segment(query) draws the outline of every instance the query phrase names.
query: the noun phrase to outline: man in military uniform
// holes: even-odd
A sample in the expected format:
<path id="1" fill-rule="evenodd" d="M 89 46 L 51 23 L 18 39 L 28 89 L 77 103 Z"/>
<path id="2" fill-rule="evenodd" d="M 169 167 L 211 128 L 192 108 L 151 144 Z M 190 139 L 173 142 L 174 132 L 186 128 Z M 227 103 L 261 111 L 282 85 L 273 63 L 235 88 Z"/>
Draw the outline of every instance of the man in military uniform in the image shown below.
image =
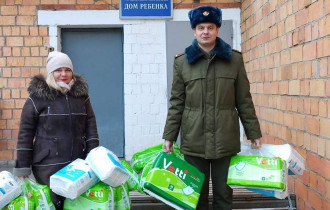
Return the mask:
<path id="1" fill-rule="evenodd" d="M 217 37 L 222 21 L 222 12 L 220 8 L 208 6 L 203 6 L 191 10 L 188 14 L 195 38 L 191 46 L 185 49 L 185 53 L 175 56 L 173 79 L 169 110 L 163 135 L 164 143 L 163 148 L 165 152 L 171 152 L 173 148 L 173 143 L 177 138 L 181 128 L 181 152 L 185 155 L 185 160 L 195 166 L 206 175 L 197 209 L 208 209 L 209 179 L 211 174 L 213 186 L 213 209 L 232 209 L 232 189 L 226 184 L 230 157 L 240 152 L 240 137 L 239 118 L 241 119 L 247 138 L 251 141 L 253 149 L 262 146 L 260 141 L 261 135 L 260 126 L 257 118 L 251 96 L 249 83 L 246 73 L 241 53 L 231 49 L 232 47 Z"/>

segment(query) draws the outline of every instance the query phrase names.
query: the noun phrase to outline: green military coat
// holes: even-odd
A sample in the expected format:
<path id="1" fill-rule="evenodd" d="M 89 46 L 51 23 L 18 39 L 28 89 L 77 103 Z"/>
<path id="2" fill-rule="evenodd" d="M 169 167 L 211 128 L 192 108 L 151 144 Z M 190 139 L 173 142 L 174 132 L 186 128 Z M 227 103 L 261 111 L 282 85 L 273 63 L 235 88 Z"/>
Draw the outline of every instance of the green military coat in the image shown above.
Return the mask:
<path id="1" fill-rule="evenodd" d="M 217 42 L 212 56 L 207 56 L 199 47 L 196 40 L 185 51 L 184 55 L 176 56 L 174 63 L 173 81 L 170 102 L 171 105 L 169 109 L 163 136 L 163 139 L 176 141 L 181 127 L 181 152 L 187 155 L 196 156 L 208 159 L 215 159 L 230 155 L 237 154 L 240 150 L 240 137 L 239 118 L 241 119 L 246 135 L 248 139 L 256 139 L 261 137 L 261 133 L 259 123 L 255 113 L 254 105 L 251 98 L 249 82 L 246 73 L 241 53 L 230 49 L 232 48 L 218 37 Z"/>

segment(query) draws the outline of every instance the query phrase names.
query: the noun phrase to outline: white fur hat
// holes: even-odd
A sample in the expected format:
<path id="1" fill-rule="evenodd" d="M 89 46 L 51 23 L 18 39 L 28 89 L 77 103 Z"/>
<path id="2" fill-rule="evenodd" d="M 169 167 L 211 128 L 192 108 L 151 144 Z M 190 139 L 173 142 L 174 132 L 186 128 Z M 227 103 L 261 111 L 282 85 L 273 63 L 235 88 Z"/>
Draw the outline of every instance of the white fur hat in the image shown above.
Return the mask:
<path id="1" fill-rule="evenodd" d="M 68 55 L 65 54 L 61 52 L 53 51 L 48 54 L 47 63 L 47 73 L 49 74 L 56 70 L 56 69 L 64 67 L 70 68 L 73 72 L 73 65 L 71 60 Z"/>

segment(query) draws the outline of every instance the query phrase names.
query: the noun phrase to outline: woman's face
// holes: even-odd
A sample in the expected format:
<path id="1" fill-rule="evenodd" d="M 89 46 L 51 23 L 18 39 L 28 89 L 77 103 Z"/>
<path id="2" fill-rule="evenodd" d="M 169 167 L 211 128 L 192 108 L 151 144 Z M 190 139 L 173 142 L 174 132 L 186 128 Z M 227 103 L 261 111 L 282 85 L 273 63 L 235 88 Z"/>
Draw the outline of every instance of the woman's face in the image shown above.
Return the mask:
<path id="1" fill-rule="evenodd" d="M 59 68 L 54 71 L 53 74 L 56 82 L 65 82 L 67 84 L 72 80 L 73 74 L 72 70 L 71 69 L 66 67 L 61 67 L 63 68 Z"/>

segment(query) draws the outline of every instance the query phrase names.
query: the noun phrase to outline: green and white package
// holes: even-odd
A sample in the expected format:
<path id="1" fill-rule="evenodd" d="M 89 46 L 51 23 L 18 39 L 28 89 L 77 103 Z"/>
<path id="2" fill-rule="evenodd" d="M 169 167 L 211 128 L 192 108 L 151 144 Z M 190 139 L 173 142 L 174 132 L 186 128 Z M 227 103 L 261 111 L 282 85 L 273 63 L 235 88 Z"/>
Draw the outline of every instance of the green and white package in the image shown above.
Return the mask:
<path id="1" fill-rule="evenodd" d="M 89 189 L 77 198 L 73 200 L 67 198 L 64 202 L 64 210 L 92 210 L 90 209 L 99 210 L 113 210 L 115 209 L 114 204 L 114 188 L 102 182 L 98 182 L 98 183 Z"/>
<path id="2" fill-rule="evenodd" d="M 124 166 L 129 173 L 129 179 L 126 181 L 128 188 L 129 191 L 133 191 L 137 189 L 139 184 L 140 179 L 139 175 L 138 175 L 127 161 L 123 160 L 121 160 L 122 165 Z"/>
<path id="3" fill-rule="evenodd" d="M 20 209 L 29 210 L 33 210 L 35 209 L 35 205 L 32 197 L 28 197 L 28 195 L 22 195 L 18 197 L 11 201 L 8 205 L 4 207 L 4 210 L 22 210 Z"/>
<path id="4" fill-rule="evenodd" d="M 115 210 L 129 210 L 131 207 L 131 203 L 129 195 L 129 191 L 127 185 L 128 184 L 124 184 L 119 186 L 115 188 L 114 187 L 115 195 Z"/>
<path id="5" fill-rule="evenodd" d="M 257 156 L 253 155 L 245 156 L 236 155 L 231 158 L 227 180 L 227 184 L 231 186 L 238 186 L 251 187 L 271 189 L 276 189 L 285 190 L 286 186 L 286 178 L 287 174 L 286 163 L 281 158 L 277 157 L 269 157 Z"/>
<path id="6" fill-rule="evenodd" d="M 27 189 L 31 192 L 32 192 L 36 210 L 55 210 L 55 207 L 51 200 L 50 191 L 49 187 L 46 185 L 42 185 L 37 183 L 31 179 L 26 179 L 26 183 Z"/>
<path id="7" fill-rule="evenodd" d="M 153 197 L 162 201 L 168 205 L 176 209 L 195 209 L 197 205 L 200 196 L 200 192 L 204 181 L 204 174 L 196 168 L 185 161 L 172 155 L 162 152 L 155 160 L 147 176 L 143 186 L 146 193 Z"/>
<path id="8" fill-rule="evenodd" d="M 22 210 L 20 209 L 29 210 L 34 210 L 35 208 L 34 200 L 33 199 L 32 194 L 27 187 L 25 182 L 21 181 L 20 183 L 21 185 L 22 194 L 18 197 L 12 200 L 8 205 L 3 208 L 6 210 Z"/>
<path id="9" fill-rule="evenodd" d="M 139 152 L 133 154 L 133 156 L 131 162 L 130 162 L 134 170 L 139 173 L 144 167 L 148 162 L 152 161 L 156 158 L 159 153 L 163 151 L 163 143 L 147 148 Z M 183 155 L 180 153 L 180 149 L 176 143 L 175 141 L 173 144 L 173 151 L 174 155 L 183 159 Z"/>
<path id="10" fill-rule="evenodd" d="M 141 174 L 140 183 L 139 181 L 138 191 L 141 193 L 145 194 L 145 192 L 143 190 L 143 186 L 145 182 L 147 176 L 150 170 L 152 165 L 153 165 L 153 161 L 148 163 L 147 164 L 143 169 Z"/>

